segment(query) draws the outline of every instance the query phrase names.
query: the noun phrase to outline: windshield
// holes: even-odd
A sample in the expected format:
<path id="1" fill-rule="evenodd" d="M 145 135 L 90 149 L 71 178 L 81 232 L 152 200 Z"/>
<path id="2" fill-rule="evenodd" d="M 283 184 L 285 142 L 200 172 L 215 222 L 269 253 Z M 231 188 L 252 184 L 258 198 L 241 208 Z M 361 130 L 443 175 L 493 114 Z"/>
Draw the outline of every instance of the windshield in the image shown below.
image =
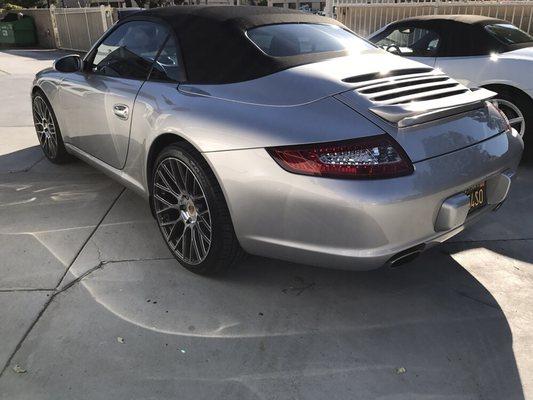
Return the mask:
<path id="1" fill-rule="evenodd" d="M 340 27 L 334 25 L 318 24 L 291 24 L 282 24 L 263 26 L 251 29 L 247 33 L 250 40 L 266 54 L 275 57 L 285 57 L 316 53 L 343 51 L 350 53 L 357 53 L 367 49 L 374 48 L 374 46 L 350 32 Z"/>
<path id="2" fill-rule="evenodd" d="M 521 30 L 517 27 L 511 24 L 493 24 L 485 26 L 485 29 L 497 39 L 501 42 L 505 44 L 519 44 L 524 43 L 533 42 L 533 37 L 527 33 Z"/>

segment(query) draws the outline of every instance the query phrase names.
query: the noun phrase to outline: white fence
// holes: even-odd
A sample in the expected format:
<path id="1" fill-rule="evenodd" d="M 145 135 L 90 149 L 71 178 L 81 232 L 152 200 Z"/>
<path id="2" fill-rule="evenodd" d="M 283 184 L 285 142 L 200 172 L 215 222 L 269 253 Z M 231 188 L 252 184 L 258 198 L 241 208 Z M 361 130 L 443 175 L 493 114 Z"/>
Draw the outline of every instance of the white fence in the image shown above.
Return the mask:
<path id="1" fill-rule="evenodd" d="M 100 6 L 92 8 L 51 8 L 51 13 L 56 25 L 58 38 L 57 37 L 58 47 L 62 49 L 78 51 L 87 51 L 106 30 L 113 25 L 113 11 L 111 7 Z"/>
<path id="2" fill-rule="evenodd" d="M 471 14 L 487 16 L 503 19 L 509 21 L 528 33 L 533 34 L 533 1 L 528 0 L 520 1 L 421 1 L 397 3 L 391 0 L 379 1 L 373 0 L 372 2 L 356 0 L 335 0 L 333 3 L 335 15 L 338 20 L 360 35 L 366 36 L 381 28 L 391 22 L 414 16 L 437 14 Z"/>
<path id="3" fill-rule="evenodd" d="M 420 0 L 397 2 L 401 0 L 326 0 L 326 11 L 331 10 L 332 5 L 337 19 L 362 36 L 366 36 L 394 21 L 414 16 L 440 14 L 474 14 L 494 17 L 507 20 L 529 33 L 533 35 L 533 0 L 512 1 L 454 0 Z M 87 52 L 91 46 L 107 29 L 111 27 L 116 19 L 116 15 L 113 8 L 106 6 L 83 8 L 57 8 L 53 6 L 48 10 L 35 9 L 23 11 L 35 17 L 40 44 L 53 47 L 55 45 L 62 49 Z"/>

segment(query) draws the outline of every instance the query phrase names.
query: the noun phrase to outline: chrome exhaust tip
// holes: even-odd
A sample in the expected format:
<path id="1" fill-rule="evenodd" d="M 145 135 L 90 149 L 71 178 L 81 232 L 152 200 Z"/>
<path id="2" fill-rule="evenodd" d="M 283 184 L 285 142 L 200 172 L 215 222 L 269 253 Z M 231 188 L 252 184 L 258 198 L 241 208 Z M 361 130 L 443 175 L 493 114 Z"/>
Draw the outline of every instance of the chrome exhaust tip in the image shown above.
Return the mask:
<path id="1" fill-rule="evenodd" d="M 412 261 L 420 255 L 425 248 L 425 244 L 419 244 L 421 245 L 414 246 L 410 248 L 398 253 L 389 259 L 389 261 L 385 264 L 390 268 L 396 268 L 406 264 Z"/>

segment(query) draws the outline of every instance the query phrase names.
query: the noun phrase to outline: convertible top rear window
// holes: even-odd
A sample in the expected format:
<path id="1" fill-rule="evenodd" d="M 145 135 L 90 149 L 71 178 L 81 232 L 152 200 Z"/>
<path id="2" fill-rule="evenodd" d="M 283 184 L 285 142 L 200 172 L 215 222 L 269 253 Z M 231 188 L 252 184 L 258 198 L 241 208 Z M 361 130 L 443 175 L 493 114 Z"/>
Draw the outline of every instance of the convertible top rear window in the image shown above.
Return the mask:
<path id="1" fill-rule="evenodd" d="M 357 48 L 363 46 L 374 49 L 372 45 L 352 34 L 340 23 L 336 20 L 308 13 L 274 7 L 248 6 L 242 7 L 196 6 L 176 6 L 155 8 L 137 13 L 122 21 L 152 18 L 164 21 L 173 30 L 179 44 L 184 72 L 184 80 L 189 83 L 200 84 L 227 84 L 255 79 L 297 66 L 348 55 L 348 51 L 342 50 L 351 46 Z M 292 42 L 288 43 L 278 52 L 283 56 L 272 56 L 267 53 L 277 44 L 272 40 L 282 34 L 278 33 L 279 26 L 307 25 L 315 26 L 312 35 L 308 29 L 304 33 L 301 27 L 294 31 L 294 27 L 284 28 L 290 30 Z M 250 40 L 249 31 L 255 39 L 257 43 Z M 339 51 L 331 51 L 331 49 L 342 49 Z"/>
<path id="2" fill-rule="evenodd" d="M 526 43 L 533 42 L 533 37 L 527 33 L 521 30 L 517 27 L 511 24 L 505 24 L 494 24 L 486 25 L 485 28 L 488 32 L 501 42 L 508 45 L 517 44 L 521 44 Z"/>
<path id="3" fill-rule="evenodd" d="M 281 24 L 262 26 L 251 29 L 247 31 L 248 38 L 265 53 L 270 56 L 277 57 L 286 57 L 328 52 L 344 51 L 351 52 L 357 52 L 374 47 L 355 35 L 339 26 L 325 24 L 293 23 Z"/>

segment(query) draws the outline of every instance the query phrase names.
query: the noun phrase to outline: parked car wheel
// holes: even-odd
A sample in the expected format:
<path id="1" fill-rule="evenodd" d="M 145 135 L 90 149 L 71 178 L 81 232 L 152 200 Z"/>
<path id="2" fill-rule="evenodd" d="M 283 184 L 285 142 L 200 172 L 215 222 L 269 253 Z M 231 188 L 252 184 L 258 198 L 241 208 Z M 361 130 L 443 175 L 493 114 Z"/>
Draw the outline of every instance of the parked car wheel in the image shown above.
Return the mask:
<path id="1" fill-rule="evenodd" d="M 41 148 L 46 157 L 52 162 L 58 164 L 62 164 L 71 161 L 72 157 L 67 152 L 64 145 L 59 126 L 51 105 L 44 94 L 38 90 L 32 95 L 32 111 L 34 124 Z"/>
<path id="2" fill-rule="evenodd" d="M 195 273 L 206 275 L 216 274 L 225 271 L 237 261 L 242 252 L 235 234 L 228 208 L 219 185 L 205 160 L 190 146 L 175 143 L 165 148 L 158 156 L 153 169 L 151 188 L 153 210 L 161 232 L 165 241 L 175 258 L 186 268 Z"/>
<path id="3" fill-rule="evenodd" d="M 523 138 L 525 147 L 523 157 L 529 159 L 533 156 L 533 102 L 524 95 L 507 90 L 501 89 L 496 97 L 492 102 L 499 107 L 507 117 L 511 125 L 519 134 Z"/>

